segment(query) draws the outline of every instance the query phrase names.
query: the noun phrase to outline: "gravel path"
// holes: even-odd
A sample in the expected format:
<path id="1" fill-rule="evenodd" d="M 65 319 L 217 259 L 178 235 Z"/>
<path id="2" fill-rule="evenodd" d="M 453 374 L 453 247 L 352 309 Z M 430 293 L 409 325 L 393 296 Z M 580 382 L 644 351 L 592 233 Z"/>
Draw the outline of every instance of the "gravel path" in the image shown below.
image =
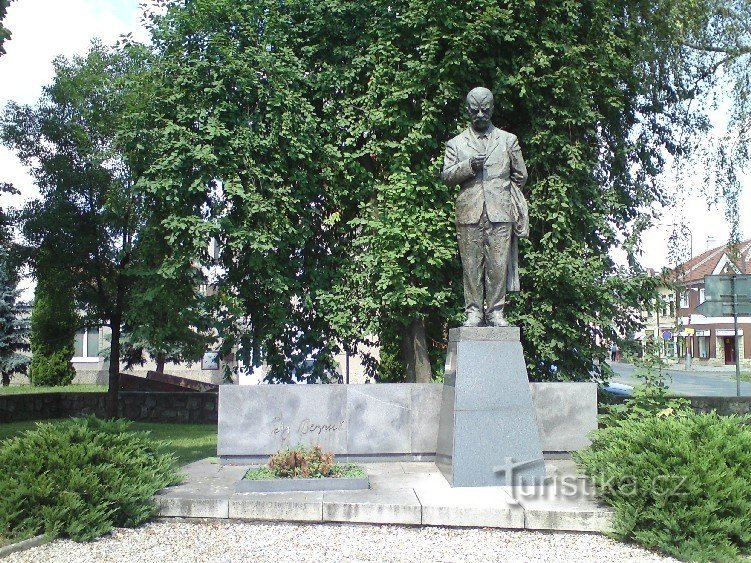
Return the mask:
<path id="1" fill-rule="evenodd" d="M 552 533 L 482 529 L 452 529 L 446 528 L 324 524 L 318 525 L 204 521 L 200 522 L 163 521 L 148 524 L 135 529 L 118 529 L 111 535 L 93 542 L 81 544 L 66 540 L 60 540 L 8 557 L 7 562 L 63 562 L 90 563 L 113 562 L 182 562 L 279 561 L 292 563 L 353 561 L 476 562 L 480 561 L 531 562 L 569 562 L 675 561 L 639 548 L 617 542 L 596 534 Z"/>

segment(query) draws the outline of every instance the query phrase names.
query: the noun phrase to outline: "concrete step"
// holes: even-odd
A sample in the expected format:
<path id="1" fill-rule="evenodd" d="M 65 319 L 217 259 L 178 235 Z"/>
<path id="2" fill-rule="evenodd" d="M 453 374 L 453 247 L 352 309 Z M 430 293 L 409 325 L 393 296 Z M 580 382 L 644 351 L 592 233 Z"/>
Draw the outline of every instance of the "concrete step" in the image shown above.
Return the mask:
<path id="1" fill-rule="evenodd" d="M 484 487 L 450 488 L 433 462 L 397 462 L 362 464 L 371 481 L 370 490 L 270 493 L 234 493 L 234 484 L 244 473 L 247 467 L 221 465 L 204 460 L 189 466 L 185 483 L 162 490 L 155 498 L 159 517 L 226 518 L 268 521 L 330 522 L 502 528 L 513 529 L 602 532 L 607 530 L 612 520 L 612 509 L 597 502 L 590 483 L 575 473 L 575 466 L 567 460 L 547 460 L 549 481 L 545 486 L 529 487 Z M 561 468 L 550 471 L 559 463 Z"/>

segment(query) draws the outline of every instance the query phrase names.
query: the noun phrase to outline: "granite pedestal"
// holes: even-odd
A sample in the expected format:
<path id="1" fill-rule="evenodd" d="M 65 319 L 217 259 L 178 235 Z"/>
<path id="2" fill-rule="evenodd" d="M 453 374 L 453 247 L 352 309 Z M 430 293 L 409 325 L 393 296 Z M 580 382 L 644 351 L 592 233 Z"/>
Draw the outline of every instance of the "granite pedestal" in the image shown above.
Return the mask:
<path id="1" fill-rule="evenodd" d="M 504 486 L 540 483 L 544 481 L 545 471 L 541 443 L 525 365 L 518 327 L 464 327 L 450 330 L 437 444 L 436 464 L 453 487 Z"/>

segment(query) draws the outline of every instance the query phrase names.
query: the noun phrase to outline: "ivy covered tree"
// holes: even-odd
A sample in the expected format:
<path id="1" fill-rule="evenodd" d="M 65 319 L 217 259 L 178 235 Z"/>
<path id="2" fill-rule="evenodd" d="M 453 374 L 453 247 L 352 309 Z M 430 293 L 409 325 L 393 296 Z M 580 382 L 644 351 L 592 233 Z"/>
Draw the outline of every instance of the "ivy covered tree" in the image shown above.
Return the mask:
<path id="1" fill-rule="evenodd" d="M 585 379 L 600 372 L 606 352 L 601 343 L 635 329 L 642 305 L 652 297 L 654 281 L 641 271 L 635 258 L 640 232 L 649 222 L 649 206 L 669 200 L 657 180 L 668 155 L 688 154 L 690 134 L 703 131 L 707 121 L 690 109 L 713 70 L 704 59 L 683 57 L 688 42 L 700 34 L 700 22 L 723 17 L 715 0 L 697 3 L 582 0 L 564 3 L 486 0 L 475 3 L 403 0 L 356 3 L 339 0 L 238 3 L 230 0 L 164 1 L 165 13 L 151 17 L 155 53 L 151 103 L 140 117 L 151 160 L 137 184 L 153 200 L 166 202 L 163 224 L 180 261 L 204 260 L 207 241 L 214 236 L 221 242 L 218 307 L 226 347 L 238 344 L 248 357 L 269 361 L 272 380 L 324 379 L 333 352 L 376 338 L 384 355 L 379 378 L 425 381 L 440 370 L 447 327 L 456 321 L 461 301 L 461 278 L 453 227 L 454 192 L 437 179 L 445 142 L 465 126 L 463 98 L 471 87 L 485 84 L 495 92 L 497 125 L 519 136 L 531 177 L 524 193 L 530 204 L 531 236 L 522 246 L 521 292 L 512 297 L 508 319 L 521 325 L 529 371 L 535 379 Z M 610 256 L 610 250 L 625 241 L 629 264 L 620 268 Z M 313 355 L 312 374 L 299 372 L 302 358 Z M 733 14 L 717 25 L 726 33 Z"/>
<path id="2" fill-rule="evenodd" d="M 565 9 L 546 4 L 534 8 L 485 1 L 478 7 L 443 2 L 373 2 L 362 6 L 347 2 L 246 4 L 195 1 L 184 5 L 175 3 L 154 22 L 154 37 L 166 81 L 158 115 L 168 117 L 155 134 L 166 141 L 145 185 L 163 197 L 184 200 L 173 221 L 177 235 L 189 241 L 215 234 L 223 241 L 228 293 L 246 319 L 254 345 L 288 358 L 317 347 L 336 334 L 351 346 L 371 334 L 396 341 L 409 380 L 430 379 L 429 342 L 443 340 L 447 321 L 458 312 L 460 277 L 452 224 L 453 192 L 436 178 L 444 142 L 462 126 L 461 99 L 476 84 L 491 84 L 499 101 L 501 124 L 526 140 L 533 177 L 530 198 L 535 221 L 523 292 L 511 318 L 523 324 L 530 366 L 539 377 L 556 361 L 563 376 L 588 375 L 599 353 L 595 337 L 615 329 L 614 318 L 635 303 L 643 286 L 617 274 L 607 254 L 617 235 L 635 216 L 638 207 L 660 195 L 641 188 L 621 163 L 629 152 L 627 119 L 635 120 L 639 83 L 631 75 L 635 60 L 624 60 L 632 30 L 609 3 L 584 18 L 578 2 Z M 617 184 L 604 190 L 602 169 L 618 166 L 623 172 Z M 213 210 L 213 222 L 199 223 L 196 211 L 201 203 Z M 600 160 L 600 152 L 615 135 L 609 154 L 619 162 L 611 166 Z M 212 199 L 212 189 L 220 184 L 222 193 Z M 602 49 L 602 40 L 610 40 L 613 50 Z M 200 189 L 205 195 L 202 203 L 193 199 Z M 593 33 L 602 25 L 611 33 Z"/>

